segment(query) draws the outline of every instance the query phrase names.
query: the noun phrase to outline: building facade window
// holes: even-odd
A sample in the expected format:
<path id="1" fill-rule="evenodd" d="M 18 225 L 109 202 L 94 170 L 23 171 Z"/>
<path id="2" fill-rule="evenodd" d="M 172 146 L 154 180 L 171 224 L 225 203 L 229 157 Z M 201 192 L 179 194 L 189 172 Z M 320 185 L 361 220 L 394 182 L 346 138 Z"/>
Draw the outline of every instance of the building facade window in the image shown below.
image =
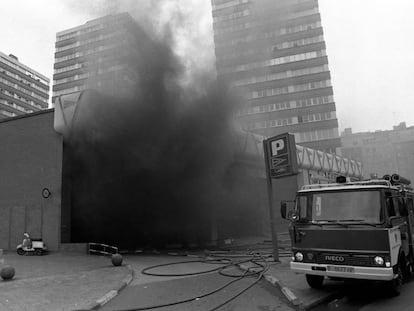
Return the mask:
<path id="1" fill-rule="evenodd" d="M 64 72 L 73 70 L 82 68 L 82 65 L 78 63 L 79 64 L 76 64 L 72 65 L 59 68 L 55 69 L 54 72 L 56 74 Z"/>
<path id="2" fill-rule="evenodd" d="M 268 60 L 240 65 L 236 66 L 229 67 L 219 71 L 221 74 L 226 73 L 232 73 L 246 71 L 258 68 L 262 68 L 267 67 L 279 65 L 294 62 L 300 61 L 326 56 L 326 50 L 321 50 L 319 51 L 315 51 L 304 53 L 275 58 Z"/>
<path id="3" fill-rule="evenodd" d="M 263 121 L 253 122 L 248 125 L 249 130 L 263 129 L 273 127 L 279 127 L 291 125 L 296 124 L 298 124 L 298 118 L 296 117 L 292 117 L 288 118 L 276 119 L 265 121 Z"/>
<path id="4" fill-rule="evenodd" d="M 238 115 L 240 116 L 264 113 L 282 110 L 298 108 L 304 107 L 312 105 L 321 105 L 335 102 L 332 95 L 327 96 L 323 96 L 294 100 L 274 103 L 270 104 L 260 105 L 248 107 L 241 110 Z M 335 118 L 335 115 L 331 115 L 331 118 Z M 334 111 L 330 113 L 335 113 Z"/>
<path id="5" fill-rule="evenodd" d="M 232 84 L 234 86 L 244 86 L 259 83 L 273 81 L 283 79 L 312 74 L 324 72 L 328 72 L 329 70 L 328 65 L 326 64 L 321 66 L 311 67 L 295 70 L 290 70 L 283 72 L 278 73 L 252 77 L 241 80 L 234 81 Z"/>
<path id="6" fill-rule="evenodd" d="M 324 80 L 322 81 L 318 81 L 297 85 L 291 85 L 284 87 L 278 88 L 264 89 L 256 91 L 250 92 L 248 95 L 247 99 L 256 99 L 266 97 L 276 96 L 278 95 L 292 93 L 305 91 L 322 88 L 329 87 L 331 86 L 331 80 Z"/>
<path id="7" fill-rule="evenodd" d="M 327 111 L 329 112 L 325 112 L 312 114 L 302 116 L 302 121 L 303 123 L 312 122 L 323 121 L 327 120 L 336 119 L 336 112 L 334 111 Z"/>
<path id="8" fill-rule="evenodd" d="M 298 40 L 290 41 L 286 41 L 272 46 L 271 49 L 273 51 L 287 49 L 291 48 L 304 46 L 316 43 L 323 42 L 323 37 L 324 36 L 320 35 L 319 36 L 308 38 L 303 38 Z"/>
<path id="9" fill-rule="evenodd" d="M 296 143 L 302 143 L 316 141 L 321 140 L 338 138 L 339 136 L 339 132 L 338 128 L 332 128 L 330 129 L 323 129 L 304 132 L 302 132 L 294 133 Z"/>

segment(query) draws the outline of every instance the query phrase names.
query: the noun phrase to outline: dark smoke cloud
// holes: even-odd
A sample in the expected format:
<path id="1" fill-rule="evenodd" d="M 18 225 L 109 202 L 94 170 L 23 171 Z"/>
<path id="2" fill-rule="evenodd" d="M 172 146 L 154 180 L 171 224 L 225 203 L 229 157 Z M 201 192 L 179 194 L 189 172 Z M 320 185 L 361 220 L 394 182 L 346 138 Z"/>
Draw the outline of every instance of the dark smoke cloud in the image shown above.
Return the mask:
<path id="1" fill-rule="evenodd" d="M 214 49 L 211 8 L 211 0 L 205 0 L 122 0 L 101 0 L 79 1 L 66 0 L 64 3 L 74 14 L 80 13 L 89 15 L 91 19 L 101 17 L 106 15 L 127 12 L 133 16 L 143 29 L 155 36 L 164 40 L 170 40 L 170 46 L 172 50 L 180 59 L 185 69 L 185 76 L 181 78 L 188 82 L 193 74 L 215 74 L 214 63 L 215 59 L 214 54 Z"/>
<path id="2" fill-rule="evenodd" d="M 158 88 L 147 88 L 140 102 L 122 101 L 94 94 L 86 94 L 81 104 L 87 104 L 80 108 L 73 139 L 70 144 L 73 149 L 77 165 L 73 166 L 74 188 L 73 199 L 77 211 L 74 216 L 88 232 L 76 231 L 81 236 L 91 236 L 97 239 L 118 243 L 126 239 L 121 232 L 133 232 L 141 245 L 149 242 L 146 237 L 153 243 L 192 240 L 208 240 L 212 212 L 227 200 L 225 182 L 235 151 L 235 146 L 232 142 L 233 135 L 228 114 L 222 111 L 228 108 L 229 101 L 217 86 L 211 85 L 207 95 L 196 98 L 192 96 L 188 97 L 189 102 L 178 94 L 172 94 L 170 90 Z M 109 230 L 102 232 L 106 226 Z M 109 221 L 108 227 L 104 224 Z"/>
<path id="3" fill-rule="evenodd" d="M 67 160 L 66 165 L 68 175 L 65 186 L 69 189 L 72 209 L 72 242 L 104 242 L 126 247 L 164 247 L 172 242 L 188 245 L 192 243 L 202 244 L 217 239 L 212 234 L 219 218 L 231 219 L 232 206 L 242 213 L 245 206 L 257 206 L 252 194 L 254 185 L 245 181 L 245 176 L 233 168 L 238 151 L 237 141 L 239 134 L 233 117 L 240 99 L 229 92 L 226 86 L 218 84 L 208 63 L 197 68 L 177 51 L 177 29 L 188 27 L 185 14 L 176 13 L 169 23 L 163 23 L 161 28 L 137 26 L 133 35 L 137 43 L 134 52 L 123 59 L 136 76 L 128 96 L 91 91 L 83 94 L 74 116 L 72 130 L 66 141 Z M 153 6 L 159 8 L 172 2 L 157 1 Z M 242 229 L 242 223 L 236 225 Z"/>

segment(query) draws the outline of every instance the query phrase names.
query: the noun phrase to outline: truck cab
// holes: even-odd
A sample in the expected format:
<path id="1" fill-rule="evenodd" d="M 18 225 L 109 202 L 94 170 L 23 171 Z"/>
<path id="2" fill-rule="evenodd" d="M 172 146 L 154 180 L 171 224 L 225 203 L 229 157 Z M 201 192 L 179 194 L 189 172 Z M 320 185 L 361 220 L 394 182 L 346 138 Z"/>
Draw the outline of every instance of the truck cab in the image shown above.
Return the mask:
<path id="1" fill-rule="evenodd" d="M 341 178 L 338 183 L 307 185 L 298 191 L 292 208 L 288 210 L 286 201 L 281 203 L 281 217 L 291 219 L 290 232 L 293 256 L 290 266 L 293 271 L 305 274 L 308 284 L 315 289 L 322 286 L 325 277 L 341 279 L 358 279 L 382 281 L 386 282 L 391 295 L 399 295 L 404 278 L 408 279 L 411 274 L 413 263 L 413 242 L 414 226 L 413 201 L 414 193 L 408 185 L 401 182 L 406 180 L 395 174 L 386 179 L 346 182 Z"/>

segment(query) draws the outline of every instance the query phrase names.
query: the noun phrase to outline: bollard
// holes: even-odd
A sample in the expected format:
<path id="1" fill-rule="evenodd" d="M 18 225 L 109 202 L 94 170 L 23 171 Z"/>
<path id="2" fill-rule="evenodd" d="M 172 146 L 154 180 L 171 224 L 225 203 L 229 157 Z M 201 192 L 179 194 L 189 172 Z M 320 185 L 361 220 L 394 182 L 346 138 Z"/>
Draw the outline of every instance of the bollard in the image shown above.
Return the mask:
<path id="1" fill-rule="evenodd" d="M 0 273 L 2 279 L 8 281 L 6 280 L 10 280 L 14 277 L 15 273 L 15 269 L 11 266 L 3 266 L 5 267 L 1 268 Z"/>
<path id="2" fill-rule="evenodd" d="M 121 255 L 117 253 L 118 254 L 113 254 L 111 259 L 114 266 L 118 266 L 122 265 L 123 258 L 122 255 Z"/>

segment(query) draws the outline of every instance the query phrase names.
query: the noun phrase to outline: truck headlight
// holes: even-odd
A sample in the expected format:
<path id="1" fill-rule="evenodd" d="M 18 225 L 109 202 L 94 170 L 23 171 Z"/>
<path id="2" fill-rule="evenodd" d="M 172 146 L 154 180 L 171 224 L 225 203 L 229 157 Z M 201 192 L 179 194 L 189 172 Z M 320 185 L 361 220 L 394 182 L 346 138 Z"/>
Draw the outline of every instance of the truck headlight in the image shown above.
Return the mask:
<path id="1" fill-rule="evenodd" d="M 374 259 L 375 264 L 383 266 L 381 265 L 384 265 L 384 259 L 382 257 L 378 256 L 377 255 Z"/>
<path id="2" fill-rule="evenodd" d="M 301 252 L 297 252 L 295 255 L 295 260 L 298 261 L 303 261 L 304 256 L 303 255 Z"/>

